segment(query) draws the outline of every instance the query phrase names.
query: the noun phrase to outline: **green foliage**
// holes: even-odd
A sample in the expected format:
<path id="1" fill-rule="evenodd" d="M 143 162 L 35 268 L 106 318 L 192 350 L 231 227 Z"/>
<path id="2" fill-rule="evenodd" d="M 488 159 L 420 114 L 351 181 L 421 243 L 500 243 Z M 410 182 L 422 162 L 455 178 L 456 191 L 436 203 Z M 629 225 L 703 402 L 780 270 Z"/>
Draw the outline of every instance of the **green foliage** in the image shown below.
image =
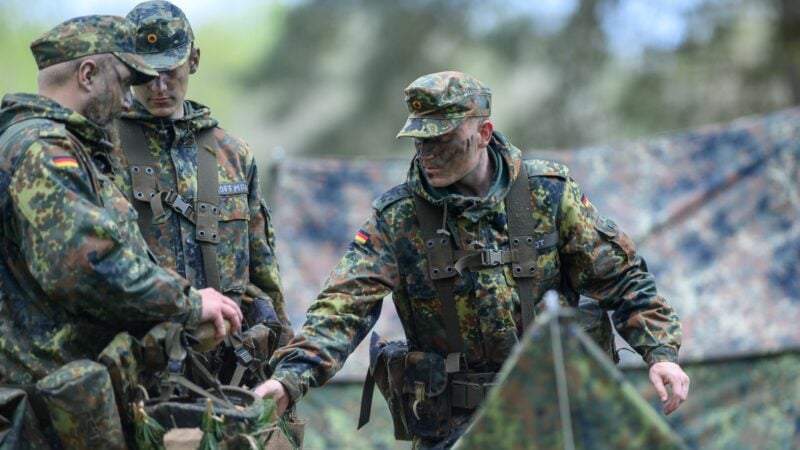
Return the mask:
<path id="1" fill-rule="evenodd" d="M 203 432 L 203 435 L 199 445 L 198 450 L 219 450 L 219 442 L 224 436 L 224 417 L 218 416 L 214 414 L 211 399 L 207 399 L 205 412 L 202 418 L 200 427 Z"/>
<path id="2" fill-rule="evenodd" d="M 134 407 L 134 421 L 135 433 L 134 438 L 137 448 L 141 449 L 164 450 L 164 444 L 163 440 L 166 432 L 162 426 L 145 412 L 144 407 L 144 403 L 140 403 Z"/>

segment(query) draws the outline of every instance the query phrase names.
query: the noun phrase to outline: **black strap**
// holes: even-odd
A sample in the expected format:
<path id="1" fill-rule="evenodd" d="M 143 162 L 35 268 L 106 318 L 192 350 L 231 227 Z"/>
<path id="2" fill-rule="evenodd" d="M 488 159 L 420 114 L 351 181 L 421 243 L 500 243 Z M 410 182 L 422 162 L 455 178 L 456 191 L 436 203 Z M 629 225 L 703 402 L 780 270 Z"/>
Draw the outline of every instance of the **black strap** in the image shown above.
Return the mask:
<path id="1" fill-rule="evenodd" d="M 417 215 L 425 244 L 425 248 L 429 267 L 429 274 L 441 301 L 448 346 L 448 353 L 446 361 L 446 369 L 448 373 L 460 372 L 460 362 L 465 346 L 460 330 L 453 291 L 454 278 L 458 273 L 453 265 L 453 253 L 451 245 L 450 233 L 436 225 L 447 212 L 426 201 L 415 193 L 414 199 Z"/>

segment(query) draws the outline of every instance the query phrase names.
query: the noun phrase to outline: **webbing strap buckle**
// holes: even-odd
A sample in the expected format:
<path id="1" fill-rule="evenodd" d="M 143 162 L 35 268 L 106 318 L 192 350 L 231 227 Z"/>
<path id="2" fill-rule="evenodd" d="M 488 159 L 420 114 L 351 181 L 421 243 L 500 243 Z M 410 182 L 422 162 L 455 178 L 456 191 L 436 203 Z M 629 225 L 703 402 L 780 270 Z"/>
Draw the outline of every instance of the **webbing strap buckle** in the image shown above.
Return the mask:
<path id="1" fill-rule="evenodd" d="M 238 364 L 247 367 L 253 362 L 254 358 L 244 346 L 240 346 L 234 349 L 234 353 Z"/>
<path id="2" fill-rule="evenodd" d="M 494 249 L 487 249 L 481 251 L 481 261 L 484 266 L 496 266 L 502 264 L 502 251 Z"/>
<path id="3" fill-rule="evenodd" d="M 170 191 L 167 195 L 165 199 L 170 206 L 177 211 L 183 215 L 188 217 L 188 212 L 192 205 L 186 201 L 181 195 Z M 172 198 L 174 195 L 174 199 Z"/>

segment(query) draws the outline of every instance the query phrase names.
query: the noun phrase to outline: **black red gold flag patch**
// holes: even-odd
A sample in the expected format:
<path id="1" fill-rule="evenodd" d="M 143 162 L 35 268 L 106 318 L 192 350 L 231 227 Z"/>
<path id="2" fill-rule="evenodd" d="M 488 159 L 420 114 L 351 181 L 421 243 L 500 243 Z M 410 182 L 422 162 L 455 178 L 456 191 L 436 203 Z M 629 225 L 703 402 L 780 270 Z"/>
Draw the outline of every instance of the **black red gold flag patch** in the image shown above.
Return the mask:
<path id="1" fill-rule="evenodd" d="M 79 164 L 75 158 L 70 156 L 57 156 L 52 158 L 53 163 L 56 168 L 64 169 L 65 168 L 78 168 Z"/>
<path id="2" fill-rule="evenodd" d="M 369 241 L 369 237 L 370 239 L 370 234 L 362 230 L 359 230 L 359 231 L 355 237 L 354 240 L 358 243 L 362 245 Z"/>

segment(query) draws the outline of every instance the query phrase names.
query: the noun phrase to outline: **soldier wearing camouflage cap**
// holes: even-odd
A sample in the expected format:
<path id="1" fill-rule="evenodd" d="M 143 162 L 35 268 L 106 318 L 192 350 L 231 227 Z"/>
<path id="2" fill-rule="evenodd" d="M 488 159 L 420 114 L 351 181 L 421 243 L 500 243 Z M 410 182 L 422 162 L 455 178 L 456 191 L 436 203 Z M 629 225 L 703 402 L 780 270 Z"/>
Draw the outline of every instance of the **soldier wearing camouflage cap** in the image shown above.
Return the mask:
<path id="1" fill-rule="evenodd" d="M 168 1 L 154 0 L 137 4 L 126 16 L 134 23 L 136 52 L 158 71 L 158 78 L 134 88 L 134 103 L 118 122 L 122 154 L 118 154 L 120 172 L 115 180 L 137 210 L 143 236 L 160 264 L 183 275 L 197 288 L 214 287 L 241 304 L 245 314 L 244 343 L 267 323 L 285 340 L 291 337 L 292 331 L 286 312 L 275 250 L 275 233 L 269 210 L 262 196 L 258 172 L 254 156 L 245 142 L 219 126 L 207 107 L 186 98 L 190 76 L 198 70 L 200 54 L 191 25 L 182 10 Z M 219 375 L 222 382 L 236 384 L 261 382 L 251 379 L 252 371 L 238 377 L 229 363 L 209 365 L 208 370 Z M 249 350 L 264 368 L 270 356 L 249 346 Z M 213 362 L 225 360 L 221 347 L 206 359 Z M 273 336 L 267 348 L 277 345 L 278 336 Z"/>
<path id="2" fill-rule="evenodd" d="M 0 111 L 0 305 L 0 380 L 0 400 L 23 391 L 33 405 L 46 404 L 36 414 L 43 429 L 13 426 L 5 442 L 25 443 L 37 448 L 46 441 L 54 448 L 124 448 L 111 386 L 99 392 L 84 392 L 85 403 L 68 406 L 87 422 L 68 422 L 53 401 L 53 393 L 72 386 L 72 376 L 86 376 L 108 381 L 108 373 L 92 361 L 116 334 L 124 331 L 139 335 L 161 321 L 178 321 L 190 329 L 205 321 L 214 321 L 221 336 L 226 318 L 238 328 L 242 315 L 236 303 L 213 290 L 198 291 L 174 272 L 161 268 L 151 260 L 134 218 L 135 211 L 109 178 L 113 120 L 128 99 L 130 85 L 152 80 L 158 74 L 134 53 L 134 25 L 124 18 L 113 16 L 84 16 L 63 22 L 30 44 L 38 67 L 39 94 L 10 94 L 4 97 Z M 80 409 L 101 406 L 102 417 L 83 414 Z"/>
<path id="3" fill-rule="evenodd" d="M 280 408 L 301 398 L 311 386 L 319 386 L 330 380 L 378 319 L 382 299 L 391 294 L 408 340 L 404 344 L 373 342 L 364 400 L 370 402 L 372 377 L 391 402 L 397 438 L 413 438 L 415 448 L 446 448 L 455 443 L 492 384 L 492 380 L 532 320 L 546 291 L 557 289 L 563 303 L 577 307 L 580 294 L 604 311 L 611 311 L 617 330 L 643 357 L 668 415 L 687 398 L 689 379 L 677 364 L 681 329 L 675 312 L 657 292 L 653 278 L 631 240 L 609 219 L 600 215 L 562 165 L 542 160 L 521 160 L 521 152 L 495 129 L 490 118 L 491 92 L 481 81 L 461 72 L 443 72 L 421 76 L 404 90 L 410 116 L 397 137 L 411 137 L 417 151 L 405 183 L 393 188 L 374 201 L 372 216 L 357 233 L 349 249 L 332 272 L 318 299 L 308 308 L 306 321 L 291 343 L 274 354 L 274 378 L 256 389 L 257 394 L 274 396 Z M 364 403 L 360 425 L 368 419 L 369 403 Z M 673 392 L 668 395 L 663 385 L 670 384 Z"/>

